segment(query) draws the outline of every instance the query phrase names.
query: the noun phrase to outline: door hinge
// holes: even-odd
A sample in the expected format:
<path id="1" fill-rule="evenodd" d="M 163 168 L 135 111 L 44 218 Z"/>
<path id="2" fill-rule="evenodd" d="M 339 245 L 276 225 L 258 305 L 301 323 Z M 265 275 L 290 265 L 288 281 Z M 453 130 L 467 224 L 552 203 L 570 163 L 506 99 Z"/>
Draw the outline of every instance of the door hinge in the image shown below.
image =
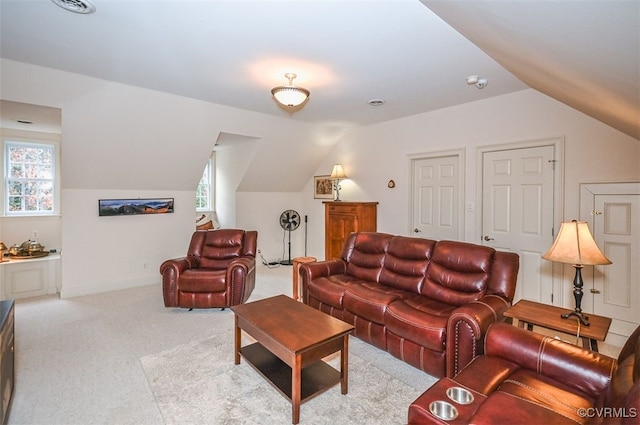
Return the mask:
<path id="1" fill-rule="evenodd" d="M 551 163 L 553 171 L 554 169 L 555 171 L 555 163 L 558 161 L 554 159 L 551 160 L 548 160 L 549 163 Z"/>

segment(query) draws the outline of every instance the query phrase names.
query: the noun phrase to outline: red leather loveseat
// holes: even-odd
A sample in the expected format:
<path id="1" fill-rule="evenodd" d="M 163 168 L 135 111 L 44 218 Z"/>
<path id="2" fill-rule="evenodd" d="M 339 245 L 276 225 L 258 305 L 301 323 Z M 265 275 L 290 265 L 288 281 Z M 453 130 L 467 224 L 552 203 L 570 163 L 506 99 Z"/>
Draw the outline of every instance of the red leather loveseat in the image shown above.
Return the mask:
<path id="1" fill-rule="evenodd" d="M 456 241 L 439 241 L 371 232 L 351 233 L 345 241 L 340 259 L 304 264 L 300 267 L 303 290 L 303 302 L 355 326 L 354 335 L 375 346 L 434 376 L 453 376 L 482 351 L 484 334 L 490 324 L 502 319 L 502 314 L 511 304 L 514 294 L 519 263 L 518 254 L 497 251 L 489 247 Z"/>
<path id="2" fill-rule="evenodd" d="M 489 328 L 485 341 L 485 354 L 476 358 L 453 379 L 443 378 L 426 391 L 409 406 L 408 421 L 409 425 L 428 424 L 485 424 L 489 425 L 548 424 L 556 425 L 597 424 L 640 424 L 640 327 L 630 336 L 617 359 L 564 342 L 503 323 L 496 323 Z M 449 399 L 447 392 L 451 387 L 467 389 L 473 396 L 473 400 L 466 404 L 457 403 Z M 440 411 L 450 415 L 448 420 L 440 419 L 430 412 L 430 405 L 442 405 L 442 400 L 457 410 L 452 414 L 452 408 Z"/>

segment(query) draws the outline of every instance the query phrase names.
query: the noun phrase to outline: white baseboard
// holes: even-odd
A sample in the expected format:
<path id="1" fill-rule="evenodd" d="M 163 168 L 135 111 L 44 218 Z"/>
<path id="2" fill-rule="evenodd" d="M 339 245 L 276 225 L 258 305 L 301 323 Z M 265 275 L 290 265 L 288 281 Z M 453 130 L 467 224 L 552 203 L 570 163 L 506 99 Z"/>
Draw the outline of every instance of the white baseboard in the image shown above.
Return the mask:
<path id="1" fill-rule="evenodd" d="M 148 275 L 140 276 L 118 281 L 112 281 L 107 283 L 83 285 L 81 286 L 68 286 L 63 283 L 60 292 L 60 298 L 70 298 L 80 296 L 95 294 L 150 285 L 159 283 L 161 281 L 161 277 L 156 274 Z"/>

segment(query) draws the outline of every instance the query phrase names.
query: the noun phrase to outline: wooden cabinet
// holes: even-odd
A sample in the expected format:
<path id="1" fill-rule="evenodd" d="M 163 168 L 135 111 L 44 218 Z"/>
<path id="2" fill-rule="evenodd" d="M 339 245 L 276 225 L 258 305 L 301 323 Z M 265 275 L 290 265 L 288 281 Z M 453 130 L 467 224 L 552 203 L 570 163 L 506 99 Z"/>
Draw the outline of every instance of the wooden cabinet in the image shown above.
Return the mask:
<path id="1" fill-rule="evenodd" d="M 4 424 L 7 422 L 8 414 L 14 387 L 14 300 L 0 301 L 0 392 L 2 400 L 0 407 L 0 423 Z"/>
<path id="2" fill-rule="evenodd" d="M 373 232 L 377 231 L 377 206 L 378 202 L 353 202 L 335 201 L 333 202 L 324 202 L 325 206 L 325 259 L 339 258 L 342 250 L 345 238 L 352 232 Z"/>

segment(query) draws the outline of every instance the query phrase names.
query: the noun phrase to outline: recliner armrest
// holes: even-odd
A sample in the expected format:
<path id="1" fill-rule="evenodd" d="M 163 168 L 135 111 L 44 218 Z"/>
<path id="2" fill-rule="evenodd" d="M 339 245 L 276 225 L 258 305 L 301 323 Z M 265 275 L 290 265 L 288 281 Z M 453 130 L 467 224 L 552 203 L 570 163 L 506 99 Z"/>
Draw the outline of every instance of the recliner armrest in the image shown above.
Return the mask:
<path id="1" fill-rule="evenodd" d="M 504 312 L 510 307 L 510 303 L 502 297 L 495 295 L 488 295 L 478 300 L 464 305 L 456 309 L 449 317 L 447 328 L 447 362 L 446 373 L 447 377 L 453 377 L 475 357 L 483 353 L 483 339 L 490 325 L 502 319 Z"/>
<path id="2" fill-rule="evenodd" d="M 595 397 L 607 388 L 612 377 L 617 364 L 617 360 L 596 352 L 559 340 L 503 323 L 496 323 L 488 330 L 485 341 L 485 355 L 500 357 L 515 363 L 522 367 L 564 383 L 575 389 L 591 395 Z"/>
<path id="3" fill-rule="evenodd" d="M 199 264 L 199 258 L 192 256 L 188 256 L 184 257 L 176 258 L 164 261 L 160 266 L 159 270 L 162 275 L 170 267 L 174 268 L 176 273 L 180 274 L 179 273 L 185 270 L 192 268 L 197 268 Z"/>

